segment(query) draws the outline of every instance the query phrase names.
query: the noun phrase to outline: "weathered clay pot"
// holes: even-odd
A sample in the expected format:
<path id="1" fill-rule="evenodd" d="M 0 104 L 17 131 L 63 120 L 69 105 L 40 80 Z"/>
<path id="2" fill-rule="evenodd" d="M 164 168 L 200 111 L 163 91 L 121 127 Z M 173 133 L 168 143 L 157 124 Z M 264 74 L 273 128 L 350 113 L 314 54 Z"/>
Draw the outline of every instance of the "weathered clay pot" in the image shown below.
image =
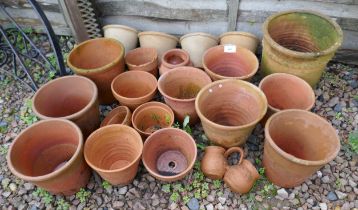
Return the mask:
<path id="1" fill-rule="evenodd" d="M 123 73 L 119 75 L 113 80 L 111 85 L 113 94 L 120 104 L 129 107 L 132 111 L 138 106 L 151 100 L 154 96 L 156 92 L 157 88 L 157 79 L 151 74 L 147 72 L 143 71 L 129 71 Z"/>
<path id="2" fill-rule="evenodd" d="M 185 177 L 193 167 L 196 159 L 197 153 L 196 143 L 192 137 L 184 131 L 176 128 L 165 128 L 157 131 L 148 137 L 144 144 L 142 160 L 144 165 L 149 173 L 156 178 L 160 180 L 170 182 L 179 180 Z"/>
<path id="3" fill-rule="evenodd" d="M 246 32 L 230 31 L 231 32 L 227 32 L 220 35 L 220 43 L 221 45 L 230 44 L 236 45 L 237 49 L 238 48 L 242 47 L 247 49 L 254 53 L 255 53 L 259 42 L 259 39 L 254 35 L 250 33 Z"/>
<path id="4" fill-rule="evenodd" d="M 198 120 L 198 116 L 195 110 L 195 99 L 200 89 L 211 82 L 210 77 L 206 73 L 199 69 L 192 67 L 178 67 L 166 73 L 161 76 L 158 81 L 158 88 L 160 92 L 163 96 L 166 104 L 168 104 L 173 110 L 175 114 L 177 119 L 182 123 L 186 115 L 190 115 L 190 123 L 195 124 Z"/>
<path id="5" fill-rule="evenodd" d="M 131 183 L 137 172 L 143 148 L 143 143 L 140 135 L 131 127 L 124 125 L 114 124 L 116 125 L 108 125 L 97 130 L 90 135 L 85 144 L 84 153 L 87 164 L 93 169 L 105 180 L 114 185 L 125 185 Z"/>
<path id="6" fill-rule="evenodd" d="M 179 49 L 172 49 L 165 52 L 162 58 L 162 61 L 159 70 L 160 75 L 164 74 L 166 72 L 177 67 L 185 66 L 189 66 L 193 65 L 191 64 L 189 55 L 185 50 Z"/>
<path id="7" fill-rule="evenodd" d="M 138 35 L 137 37 L 138 32 L 136 29 L 123 25 L 107 25 L 103 27 L 104 37 L 109 38 L 113 38 L 119 41 L 124 45 L 126 54 L 131 50 L 136 48 L 138 41 Z"/>
<path id="8" fill-rule="evenodd" d="M 203 67 L 202 62 L 202 57 L 205 51 L 210 48 L 217 45 L 218 41 L 217 37 L 211 35 L 206 33 L 191 33 L 185 35 L 180 38 L 180 42 L 182 49 L 183 49 L 189 53 L 191 61 L 192 62 L 194 67 L 198 67 L 202 68 Z"/>
<path id="9" fill-rule="evenodd" d="M 102 122 L 100 126 L 101 127 L 108 125 L 115 124 L 121 124 L 131 126 L 131 120 L 132 114 L 129 108 L 125 106 L 119 106 L 117 107 L 111 111 L 109 113 Z"/>
<path id="10" fill-rule="evenodd" d="M 166 105 L 162 103 L 158 102 L 149 102 L 142 105 L 135 109 L 132 116 L 132 124 L 135 129 L 142 135 L 144 139 L 150 135 L 157 130 L 164 128 L 171 127 L 174 122 L 174 114 L 172 110 Z"/>
<path id="11" fill-rule="evenodd" d="M 99 117 L 100 117 L 99 109 L 98 94 L 97 88 L 94 82 L 85 77 L 79 76 L 65 76 L 50 81 L 37 90 L 37 91 L 33 98 L 33 103 L 32 107 L 33 111 L 40 119 L 59 118 L 70 120 L 77 124 L 81 129 L 85 139 L 93 131 L 98 128 L 100 121 Z"/>
<path id="12" fill-rule="evenodd" d="M 207 85 L 201 89 L 197 96 L 195 103 L 195 109 L 200 119 L 205 133 L 209 140 L 216 144 L 227 148 L 244 144 L 256 125 L 265 115 L 267 108 L 267 100 L 263 92 L 257 87 L 249 82 L 233 79 L 227 79 L 225 80 L 220 80 Z"/>
<path id="13" fill-rule="evenodd" d="M 206 51 L 203 56 L 203 66 L 205 70 L 208 74 L 214 81 L 224 79 L 232 78 L 250 81 L 250 80 L 258 70 L 259 64 L 257 57 L 250 50 L 243 48 L 237 48 L 235 52 L 225 52 L 225 45 L 220 45 L 211 48 Z"/>
<path id="14" fill-rule="evenodd" d="M 225 157 L 224 156 L 225 150 L 223 147 L 217 146 L 208 146 L 205 148 L 205 152 L 203 157 L 201 161 L 201 169 L 205 176 L 211 179 L 222 179 L 226 171 L 227 161 Z"/>
<path id="15" fill-rule="evenodd" d="M 77 192 L 81 188 L 86 186 L 90 177 L 90 170 L 83 157 L 83 137 L 79 127 L 70 121 L 62 119 L 51 119 L 38 122 L 23 130 L 16 138 L 11 145 L 7 157 L 7 164 L 12 173 L 19 178 L 32 183 L 52 193 L 57 194 L 71 195 Z"/>
<path id="16" fill-rule="evenodd" d="M 326 66 L 342 43 L 342 31 L 338 24 L 330 18 L 319 13 L 301 10 L 294 10 L 277 13 L 267 18 L 263 26 L 263 30 L 264 34 L 261 67 L 263 74 L 266 75 L 273 73 L 287 73 L 295 75 L 307 81 L 311 86 L 315 86 L 319 80 Z"/>
<path id="17" fill-rule="evenodd" d="M 154 48 L 136 48 L 136 49 L 129 51 L 125 57 L 125 61 L 127 65 L 129 70 L 136 70 L 145 71 L 150 73 L 157 77 L 158 73 L 158 57 L 157 50 Z"/>
<path id="18" fill-rule="evenodd" d="M 99 94 L 99 102 L 102 104 L 108 104 L 113 103 L 115 99 L 112 94 L 110 85 L 112 81 L 116 76 L 124 71 L 124 46 L 118 41 L 114 39 L 110 38 L 98 38 L 94 39 L 88 40 L 80 44 L 76 47 L 72 49 L 68 57 L 67 62 L 69 66 L 76 74 L 84 76 L 89 78 L 95 82 L 97 86 Z"/>
<path id="19" fill-rule="evenodd" d="M 340 150 L 340 141 L 335 129 L 324 119 L 313 113 L 303 110 L 298 110 L 292 109 L 290 110 L 284 110 L 276 113 L 269 118 L 265 126 L 265 137 L 263 163 L 266 175 L 270 181 L 279 186 L 286 188 L 298 186 L 323 166 L 335 158 Z"/>

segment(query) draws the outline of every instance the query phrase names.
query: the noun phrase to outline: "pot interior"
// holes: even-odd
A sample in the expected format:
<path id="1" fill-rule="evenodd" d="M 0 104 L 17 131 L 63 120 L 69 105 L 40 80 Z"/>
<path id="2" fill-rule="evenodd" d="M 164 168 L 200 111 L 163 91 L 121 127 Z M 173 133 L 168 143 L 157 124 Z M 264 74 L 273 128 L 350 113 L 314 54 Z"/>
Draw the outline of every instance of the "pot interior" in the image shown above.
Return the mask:
<path id="1" fill-rule="evenodd" d="M 113 124 L 122 124 L 126 117 L 130 114 L 128 110 L 124 107 L 123 106 L 119 106 L 111 111 L 105 118 L 102 122 L 101 125 L 101 127 L 106 125 Z"/>
<path id="2" fill-rule="evenodd" d="M 187 58 L 186 54 L 185 54 L 182 52 L 176 50 L 174 51 L 169 52 L 164 55 L 164 60 L 168 63 L 173 65 L 177 65 L 183 63 Z"/>
<path id="3" fill-rule="evenodd" d="M 131 71 L 123 73 L 113 81 L 113 90 L 119 95 L 123 97 L 130 98 L 137 98 L 145 96 L 151 93 L 155 90 L 157 86 L 157 82 L 156 78 L 152 75 L 146 72 L 138 71 Z"/>
<path id="4" fill-rule="evenodd" d="M 171 122 L 173 121 L 171 114 L 169 111 L 161 107 L 157 107 L 153 106 L 154 107 L 149 107 L 142 109 L 144 110 L 139 110 L 134 118 L 134 123 L 137 128 L 141 131 L 145 133 L 152 133 L 162 128 L 169 127 L 171 126 Z"/>
<path id="5" fill-rule="evenodd" d="M 151 63 L 157 58 L 157 52 L 155 48 L 138 48 L 128 52 L 125 58 L 126 63 L 130 65 L 138 66 Z"/>

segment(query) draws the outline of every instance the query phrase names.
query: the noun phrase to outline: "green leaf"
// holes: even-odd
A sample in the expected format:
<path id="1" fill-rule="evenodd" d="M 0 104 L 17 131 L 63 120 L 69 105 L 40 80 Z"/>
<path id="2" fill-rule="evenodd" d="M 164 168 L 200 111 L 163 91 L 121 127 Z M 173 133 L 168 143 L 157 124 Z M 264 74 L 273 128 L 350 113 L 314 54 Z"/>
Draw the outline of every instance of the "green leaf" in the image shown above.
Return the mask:
<path id="1" fill-rule="evenodd" d="M 190 120 L 190 116 L 188 115 L 186 115 L 183 122 L 183 128 L 184 128 L 188 125 Z"/>

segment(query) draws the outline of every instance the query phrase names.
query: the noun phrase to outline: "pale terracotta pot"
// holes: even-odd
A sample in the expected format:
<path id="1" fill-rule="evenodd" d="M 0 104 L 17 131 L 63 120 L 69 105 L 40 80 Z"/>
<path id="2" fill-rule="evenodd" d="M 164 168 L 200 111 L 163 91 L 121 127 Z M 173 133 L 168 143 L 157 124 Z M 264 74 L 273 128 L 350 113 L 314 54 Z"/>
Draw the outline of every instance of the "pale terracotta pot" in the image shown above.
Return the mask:
<path id="1" fill-rule="evenodd" d="M 136 48 L 136 49 L 129 51 L 125 57 L 125 61 L 127 65 L 129 70 L 136 70 L 145 71 L 150 73 L 157 77 L 158 73 L 158 57 L 157 50 L 154 48 Z"/>
<path id="2" fill-rule="evenodd" d="M 162 58 L 162 61 L 159 70 L 159 74 L 161 75 L 170 70 L 179 67 L 185 66 L 189 66 L 193 65 L 191 64 L 189 55 L 185 50 L 179 49 L 172 49 L 165 52 Z"/>
<path id="3" fill-rule="evenodd" d="M 104 37 L 109 38 L 113 38 L 119 41 L 124 45 L 126 54 L 131 50 L 136 48 L 138 43 L 138 31 L 135 29 L 128 26 L 122 25 L 110 24 L 112 25 L 107 25 L 103 27 Z"/>
<path id="4" fill-rule="evenodd" d="M 227 161 L 224 155 L 225 151 L 226 150 L 222 147 L 218 146 L 209 146 L 205 147 L 205 152 L 203 157 L 201 161 L 201 169 L 204 175 L 209 178 L 212 179 L 222 179 L 226 171 Z"/>
<path id="5" fill-rule="evenodd" d="M 107 116 L 105 117 L 100 126 L 101 127 L 108 125 L 115 124 L 121 124 L 131 126 L 131 118 L 132 114 L 129 108 L 125 106 L 118 106 L 109 112 Z"/>
<path id="6" fill-rule="evenodd" d="M 254 53 L 256 52 L 257 47 L 259 43 L 259 39 L 254 35 L 250 33 L 246 32 L 232 31 L 228 32 L 226 32 L 220 35 L 220 45 L 231 44 L 235 45 L 238 48 L 242 47 L 247 49 Z"/>

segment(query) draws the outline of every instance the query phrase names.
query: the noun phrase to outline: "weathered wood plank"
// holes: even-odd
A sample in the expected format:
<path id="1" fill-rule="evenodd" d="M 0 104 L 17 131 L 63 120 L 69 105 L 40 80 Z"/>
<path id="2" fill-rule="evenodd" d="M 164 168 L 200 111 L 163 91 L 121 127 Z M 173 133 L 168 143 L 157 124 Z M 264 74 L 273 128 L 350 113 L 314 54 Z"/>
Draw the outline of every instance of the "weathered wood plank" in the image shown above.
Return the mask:
<path id="1" fill-rule="evenodd" d="M 329 3 L 344 4 L 350 5 L 355 4 L 356 4 L 357 6 L 358 2 L 357 0 L 301 0 L 304 1 L 309 1 L 316 2 Z"/>
<path id="2" fill-rule="evenodd" d="M 59 5 L 57 0 L 39 0 L 37 1 L 41 7 L 44 11 L 59 12 L 60 12 L 60 10 Z M 32 8 L 30 4 L 29 4 L 27 0 L 2 0 L 2 2 L 5 6 L 15 8 L 20 8 L 18 9 L 25 8 Z"/>
<path id="3" fill-rule="evenodd" d="M 228 31 L 234 31 L 236 28 L 237 19 L 238 15 L 239 5 L 239 0 L 229 0 L 228 3 Z"/>

